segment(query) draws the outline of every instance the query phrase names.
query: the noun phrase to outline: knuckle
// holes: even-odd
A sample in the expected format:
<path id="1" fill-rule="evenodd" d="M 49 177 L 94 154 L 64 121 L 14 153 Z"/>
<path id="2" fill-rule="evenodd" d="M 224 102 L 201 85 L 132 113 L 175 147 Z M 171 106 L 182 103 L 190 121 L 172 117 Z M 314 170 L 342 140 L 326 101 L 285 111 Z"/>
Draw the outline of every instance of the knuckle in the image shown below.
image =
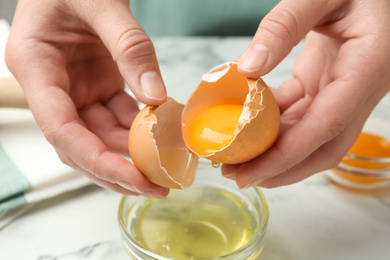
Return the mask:
<path id="1" fill-rule="evenodd" d="M 284 150 L 281 146 L 277 144 L 275 147 L 275 152 L 277 155 L 277 160 L 280 164 L 279 165 L 279 172 L 284 172 L 288 171 L 288 170 L 299 162 L 296 158 L 289 156 L 288 152 Z M 271 176 L 269 177 L 273 177 L 275 176 Z"/>
<path id="2" fill-rule="evenodd" d="M 96 151 L 90 155 L 89 159 L 82 167 L 91 174 L 97 178 L 104 181 L 111 183 L 113 183 L 112 178 L 112 176 L 109 176 L 106 171 L 104 171 L 102 165 L 101 167 L 101 162 L 104 161 L 104 158 L 108 151 Z"/>
<path id="3" fill-rule="evenodd" d="M 63 123 L 64 124 L 46 123 L 41 125 L 41 130 L 46 139 L 54 148 L 64 150 L 65 147 L 69 141 L 67 141 L 68 131 L 69 133 L 69 128 L 71 128 L 76 124 L 77 126 L 78 122 L 75 120 L 71 121 Z"/>
<path id="4" fill-rule="evenodd" d="M 130 60 L 138 59 L 143 57 L 148 56 L 154 53 L 154 47 L 152 42 L 149 37 L 145 33 L 145 32 L 140 29 L 130 29 L 121 34 L 121 35 L 117 41 L 115 50 L 114 55 L 114 60 L 117 61 L 121 59 Z"/>
<path id="5" fill-rule="evenodd" d="M 74 163 L 70 158 L 69 156 L 68 156 L 63 152 L 57 149 L 56 150 L 57 154 L 59 158 L 62 163 L 69 166 L 73 168 L 75 167 Z"/>
<path id="6" fill-rule="evenodd" d="M 339 120 L 331 123 L 328 123 L 328 131 L 327 140 L 329 141 L 333 139 L 340 134 L 340 133 L 345 127 L 345 123 L 343 121 Z"/>
<path id="7" fill-rule="evenodd" d="M 298 20 L 294 12 L 286 8 L 278 7 L 264 17 L 259 26 L 259 29 L 268 32 L 284 41 L 288 42 L 292 40 L 297 43 L 301 40 L 297 37 L 298 27 Z"/>
<path id="8" fill-rule="evenodd" d="M 107 182 L 112 182 L 112 176 L 109 176 L 102 166 L 102 162 L 107 160 L 106 159 L 108 151 L 103 149 L 98 149 L 91 151 L 82 159 L 74 157 L 72 160 L 72 156 L 65 153 L 71 149 L 73 151 L 69 154 L 73 154 L 73 156 L 80 155 L 82 147 L 81 147 L 74 143 L 74 140 L 69 139 L 69 129 L 74 127 L 74 124 L 78 125 L 79 123 L 76 121 L 70 121 L 60 125 L 48 124 L 41 126 L 41 129 L 45 137 L 50 144 L 55 148 L 60 159 L 63 163 L 69 166 L 74 167 L 76 166 L 83 171 L 88 173 L 97 178 Z"/>
<path id="9" fill-rule="evenodd" d="M 341 131 L 345 128 L 346 124 L 345 120 L 342 117 L 338 118 L 332 117 L 331 119 L 327 120 L 327 118 L 321 118 L 317 115 L 315 113 L 309 112 L 308 112 L 307 116 L 311 118 L 310 119 L 316 127 L 317 133 L 322 133 L 321 137 L 322 141 L 320 142 L 325 143 L 333 139 L 340 134 Z"/>
<path id="10" fill-rule="evenodd" d="M 46 124 L 41 126 L 41 130 L 46 139 L 50 144 L 56 148 L 58 147 L 58 141 L 57 143 L 58 136 L 58 132 L 56 129 L 56 127 L 50 124 Z"/>

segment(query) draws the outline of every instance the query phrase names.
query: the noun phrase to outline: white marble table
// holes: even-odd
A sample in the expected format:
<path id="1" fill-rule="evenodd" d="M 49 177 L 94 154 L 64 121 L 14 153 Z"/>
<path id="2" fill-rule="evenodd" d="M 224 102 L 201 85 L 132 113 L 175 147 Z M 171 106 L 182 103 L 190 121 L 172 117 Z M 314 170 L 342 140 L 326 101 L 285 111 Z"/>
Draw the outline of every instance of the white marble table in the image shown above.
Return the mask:
<path id="1" fill-rule="evenodd" d="M 347 191 L 332 183 L 321 173 L 297 184 L 279 188 L 264 190 L 270 209 L 270 218 L 266 245 L 259 259 L 266 260 L 299 260 L 326 259 L 381 260 L 390 259 L 390 192 L 362 193 Z M 88 187 L 38 203 L 0 231 L 0 260 L 55 260 L 114 259 L 122 260 L 129 259 L 121 246 L 119 230 L 117 222 L 117 209 L 121 195 L 95 186 Z M 243 52 L 250 42 L 250 38 L 160 38 L 154 40 L 164 79 L 168 88 L 168 93 L 180 102 L 185 102 L 203 74 L 211 68 L 223 62 L 233 60 Z M 302 47 L 301 43 L 278 68 L 264 78 L 269 85 L 276 86 L 289 77 L 292 65 Z"/>

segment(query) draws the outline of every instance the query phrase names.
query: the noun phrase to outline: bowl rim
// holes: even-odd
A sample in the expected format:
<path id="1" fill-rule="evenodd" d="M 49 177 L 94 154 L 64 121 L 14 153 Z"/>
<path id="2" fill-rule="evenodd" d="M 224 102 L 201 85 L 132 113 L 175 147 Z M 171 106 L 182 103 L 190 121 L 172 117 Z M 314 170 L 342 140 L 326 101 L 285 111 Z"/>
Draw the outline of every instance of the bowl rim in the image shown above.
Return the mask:
<path id="1" fill-rule="evenodd" d="M 253 245 L 258 241 L 265 235 L 269 218 L 269 208 L 264 194 L 259 187 L 254 186 L 249 189 L 254 189 L 258 197 L 261 202 L 262 209 L 257 209 L 257 211 L 263 210 L 261 216 L 260 221 L 256 228 L 257 231 L 250 240 L 239 248 L 232 252 L 218 257 L 208 259 L 211 260 L 216 260 L 220 259 L 222 260 L 231 257 L 240 253 L 244 251 Z M 160 255 L 150 251 L 139 243 L 128 231 L 126 225 L 124 215 L 127 219 L 130 211 L 127 213 L 123 212 L 124 206 L 128 199 L 132 199 L 132 205 L 129 206 L 129 208 L 133 207 L 139 200 L 147 200 L 152 199 L 141 196 L 123 195 L 120 201 L 118 211 L 118 221 L 120 226 L 120 230 L 125 237 L 130 241 L 132 245 L 146 255 L 162 260 L 170 260 L 172 259 Z M 199 184 L 193 183 L 195 184 L 191 186 L 202 186 Z"/>
<path id="2" fill-rule="evenodd" d="M 386 163 L 390 163 L 390 157 L 368 157 L 360 156 L 349 153 L 348 153 L 343 157 L 347 157 L 351 159 L 366 161 L 371 162 Z"/>

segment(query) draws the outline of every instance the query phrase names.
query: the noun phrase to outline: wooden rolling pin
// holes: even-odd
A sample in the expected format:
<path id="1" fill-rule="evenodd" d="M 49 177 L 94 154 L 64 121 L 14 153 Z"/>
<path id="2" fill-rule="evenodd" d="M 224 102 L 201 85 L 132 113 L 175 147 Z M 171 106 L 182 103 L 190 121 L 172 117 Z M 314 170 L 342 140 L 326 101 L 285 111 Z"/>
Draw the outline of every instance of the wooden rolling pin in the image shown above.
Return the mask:
<path id="1" fill-rule="evenodd" d="M 28 104 L 23 91 L 16 79 L 12 78 L 0 78 L 0 107 L 24 108 L 28 108 Z"/>

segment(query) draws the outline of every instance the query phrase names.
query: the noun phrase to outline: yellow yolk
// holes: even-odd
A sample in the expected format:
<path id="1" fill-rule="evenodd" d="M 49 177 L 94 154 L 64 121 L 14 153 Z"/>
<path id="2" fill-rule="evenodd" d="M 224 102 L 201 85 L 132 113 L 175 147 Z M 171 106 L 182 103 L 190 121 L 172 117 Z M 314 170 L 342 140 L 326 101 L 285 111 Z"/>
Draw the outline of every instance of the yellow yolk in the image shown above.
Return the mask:
<path id="1" fill-rule="evenodd" d="M 382 137 L 368 133 L 362 132 L 348 153 L 354 155 L 362 157 L 373 158 L 390 158 L 390 142 Z M 366 161 L 358 160 L 347 157 L 343 159 L 343 163 L 353 166 L 361 168 L 370 169 L 376 169 L 385 168 L 385 165 L 374 162 L 370 162 Z"/>
<path id="2" fill-rule="evenodd" d="M 353 154 L 358 156 L 367 157 L 372 157 L 377 158 L 386 157 L 390 157 L 390 142 L 384 138 L 376 135 L 365 132 L 361 133 L 357 140 L 348 153 Z"/>
<path id="3" fill-rule="evenodd" d="M 207 155 L 224 148 L 233 140 L 236 127 L 243 108 L 243 105 L 231 104 L 224 104 L 213 106 L 202 111 L 196 115 L 190 125 L 189 136 L 190 148 L 200 155 Z"/>
<path id="4" fill-rule="evenodd" d="M 358 138 L 348 153 L 354 155 L 362 157 L 371 158 L 390 158 L 390 142 L 382 137 L 368 133 L 363 132 Z M 343 178 L 358 183 L 363 183 L 368 184 L 377 183 L 390 180 L 387 178 L 373 178 L 369 175 L 362 175 L 361 173 L 352 171 L 348 172 L 341 170 L 334 169 L 333 172 Z M 390 168 L 390 164 L 388 163 L 375 162 L 371 161 L 356 159 L 348 157 L 344 157 L 342 162 L 347 165 L 362 169 L 374 170 L 378 170 Z"/>

